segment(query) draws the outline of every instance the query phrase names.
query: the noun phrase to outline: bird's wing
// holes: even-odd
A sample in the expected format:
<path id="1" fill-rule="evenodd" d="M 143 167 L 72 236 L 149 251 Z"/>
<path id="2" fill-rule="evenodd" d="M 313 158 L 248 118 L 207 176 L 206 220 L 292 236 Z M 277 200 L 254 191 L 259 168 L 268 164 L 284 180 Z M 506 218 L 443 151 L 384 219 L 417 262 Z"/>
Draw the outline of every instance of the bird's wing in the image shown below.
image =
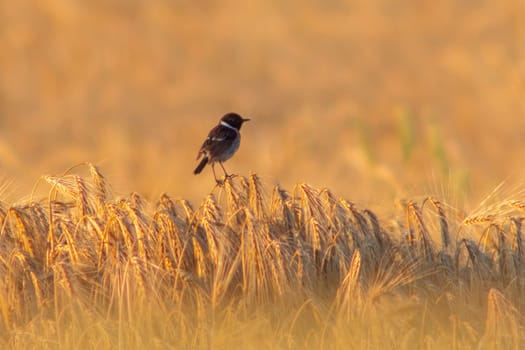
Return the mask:
<path id="1" fill-rule="evenodd" d="M 224 153 L 230 153 L 230 150 L 237 136 L 237 132 L 233 130 L 229 129 L 225 129 L 223 133 L 219 136 L 217 135 L 213 138 L 210 139 L 210 144 L 208 149 L 209 153 L 212 158 L 221 158 Z"/>
<path id="2" fill-rule="evenodd" d="M 198 154 L 197 159 L 203 155 L 209 153 L 211 157 L 221 153 L 229 148 L 237 135 L 236 131 L 226 127 L 219 125 L 210 131 L 207 138 L 204 142 L 200 149 Z"/>

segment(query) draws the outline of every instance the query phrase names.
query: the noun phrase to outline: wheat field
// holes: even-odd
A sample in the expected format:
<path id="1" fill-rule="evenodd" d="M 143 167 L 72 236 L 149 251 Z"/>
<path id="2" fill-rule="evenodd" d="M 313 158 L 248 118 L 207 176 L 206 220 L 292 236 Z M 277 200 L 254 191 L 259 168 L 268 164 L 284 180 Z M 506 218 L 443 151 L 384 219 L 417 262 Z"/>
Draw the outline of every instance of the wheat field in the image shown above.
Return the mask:
<path id="1" fill-rule="evenodd" d="M 164 0 L 24 0 L 0 2 L 0 349 L 521 349 L 525 343 L 523 294 L 525 285 L 523 239 L 525 155 L 525 1 L 521 0 L 483 1 L 360 0 L 212 1 Z M 237 176 L 216 187 L 209 169 L 194 177 L 195 156 L 207 133 L 224 113 L 232 111 L 252 119 L 242 130 L 242 146 L 225 167 Z"/>
<path id="2" fill-rule="evenodd" d="M 435 198 L 405 202 L 399 215 L 385 220 L 328 190 L 297 183 L 290 191 L 280 187 L 268 188 L 257 174 L 235 177 L 216 187 L 195 207 L 186 200 L 164 194 L 152 204 L 135 192 L 126 197 L 116 197 L 100 169 L 89 162 L 73 168 L 61 176 L 43 176 L 50 190 L 47 199 L 1 206 L 0 291 L 0 340 L 3 348 L 24 349 L 316 349 L 471 349 L 519 349 L 525 342 L 522 311 L 524 306 L 525 270 L 522 224 L 524 219 L 525 201 L 516 197 L 484 204 L 482 210 L 467 216 Z"/>

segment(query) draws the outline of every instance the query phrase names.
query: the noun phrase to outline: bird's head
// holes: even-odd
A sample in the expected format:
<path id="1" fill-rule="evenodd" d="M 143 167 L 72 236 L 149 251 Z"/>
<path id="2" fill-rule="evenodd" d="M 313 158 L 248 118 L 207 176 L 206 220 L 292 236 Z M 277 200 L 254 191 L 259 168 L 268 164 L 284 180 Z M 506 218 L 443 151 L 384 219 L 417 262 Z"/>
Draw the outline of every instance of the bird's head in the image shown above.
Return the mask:
<path id="1" fill-rule="evenodd" d="M 251 119 L 244 118 L 239 115 L 240 114 L 232 113 L 226 113 L 221 119 L 221 123 L 226 123 L 227 125 L 232 127 L 238 130 L 240 130 L 241 127 L 243 123 L 248 121 Z"/>

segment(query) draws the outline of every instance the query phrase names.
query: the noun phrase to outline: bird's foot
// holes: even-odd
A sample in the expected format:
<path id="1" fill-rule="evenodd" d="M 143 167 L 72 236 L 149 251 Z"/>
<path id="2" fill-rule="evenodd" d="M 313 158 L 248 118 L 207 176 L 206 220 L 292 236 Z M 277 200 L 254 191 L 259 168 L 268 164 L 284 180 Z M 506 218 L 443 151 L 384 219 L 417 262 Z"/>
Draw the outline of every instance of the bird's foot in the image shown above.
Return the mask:
<path id="1" fill-rule="evenodd" d="M 224 178 L 222 179 L 215 179 L 217 186 L 221 186 L 220 187 L 224 186 L 225 182 L 229 181 L 234 178 L 238 176 L 237 174 L 225 174 Z"/>
<path id="2" fill-rule="evenodd" d="M 237 174 L 225 174 L 225 180 L 229 180 L 234 178 L 238 176 Z"/>

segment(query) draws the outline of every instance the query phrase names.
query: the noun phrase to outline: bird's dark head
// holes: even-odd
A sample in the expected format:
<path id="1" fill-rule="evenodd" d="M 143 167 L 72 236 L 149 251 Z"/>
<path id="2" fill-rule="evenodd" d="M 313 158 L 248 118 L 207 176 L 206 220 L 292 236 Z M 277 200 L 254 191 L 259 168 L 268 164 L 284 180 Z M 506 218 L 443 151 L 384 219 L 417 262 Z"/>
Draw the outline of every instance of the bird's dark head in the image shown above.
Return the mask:
<path id="1" fill-rule="evenodd" d="M 251 119 L 242 118 L 239 114 L 233 113 L 226 113 L 221 119 L 221 125 L 228 124 L 224 126 L 229 126 L 239 130 L 244 122 L 248 121 Z"/>

